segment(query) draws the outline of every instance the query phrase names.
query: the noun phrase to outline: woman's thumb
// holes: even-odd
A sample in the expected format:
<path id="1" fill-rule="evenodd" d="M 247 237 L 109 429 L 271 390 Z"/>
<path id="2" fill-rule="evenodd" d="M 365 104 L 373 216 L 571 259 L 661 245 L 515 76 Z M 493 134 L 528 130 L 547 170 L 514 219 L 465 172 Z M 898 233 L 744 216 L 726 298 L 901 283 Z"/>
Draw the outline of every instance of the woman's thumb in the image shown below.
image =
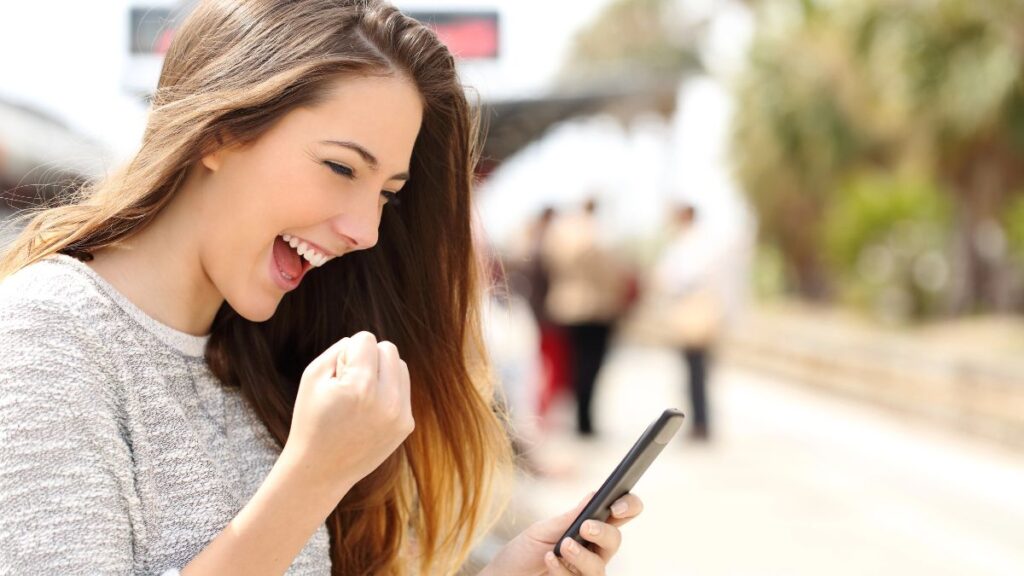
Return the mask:
<path id="1" fill-rule="evenodd" d="M 574 508 L 554 517 L 541 521 L 534 525 L 536 531 L 535 536 L 546 541 L 553 541 L 559 537 L 566 531 L 573 521 L 583 510 L 585 506 L 596 493 L 591 492 L 582 499 Z"/>
<path id="2" fill-rule="evenodd" d="M 338 363 L 339 355 L 342 354 L 349 341 L 349 337 L 344 337 L 333 344 L 313 360 L 307 368 L 306 373 L 303 377 L 311 377 L 318 380 L 324 378 L 335 376 Z"/>

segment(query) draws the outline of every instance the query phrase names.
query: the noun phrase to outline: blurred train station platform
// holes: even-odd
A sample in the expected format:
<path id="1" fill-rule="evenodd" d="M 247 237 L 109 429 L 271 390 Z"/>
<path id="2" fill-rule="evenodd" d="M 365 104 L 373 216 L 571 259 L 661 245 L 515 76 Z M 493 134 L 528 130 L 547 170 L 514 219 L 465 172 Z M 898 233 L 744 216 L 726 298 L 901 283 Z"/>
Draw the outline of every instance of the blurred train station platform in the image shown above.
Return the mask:
<path id="1" fill-rule="evenodd" d="M 727 360 L 714 371 L 711 386 L 713 437 L 707 445 L 690 441 L 684 428 L 633 490 L 644 499 L 646 510 L 639 519 L 623 528 L 625 545 L 609 567 L 609 573 L 667 576 L 878 575 L 1019 575 L 1024 569 L 1024 500 L 1019 493 L 1024 481 L 1024 458 L 1005 446 L 827 392 Z M 595 490 L 647 425 L 666 406 L 686 408 L 683 364 L 671 351 L 624 341 L 612 354 L 601 377 L 597 401 L 598 438 L 581 441 L 569 432 L 551 434 L 533 453 L 552 473 L 551 477 L 523 478 L 506 519 L 511 527 L 572 507 L 587 490 Z M 556 429 L 571 430 L 572 407 L 566 402 L 555 409 Z"/>

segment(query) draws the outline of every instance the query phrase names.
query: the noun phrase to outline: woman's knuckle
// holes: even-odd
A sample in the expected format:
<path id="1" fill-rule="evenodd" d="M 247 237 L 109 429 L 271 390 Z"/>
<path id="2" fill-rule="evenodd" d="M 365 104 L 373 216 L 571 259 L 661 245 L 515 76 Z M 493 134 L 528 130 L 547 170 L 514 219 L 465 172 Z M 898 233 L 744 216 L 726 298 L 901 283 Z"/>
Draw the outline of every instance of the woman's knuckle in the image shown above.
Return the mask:
<path id="1" fill-rule="evenodd" d="M 373 376 L 370 370 L 362 366 L 353 366 L 346 368 L 344 377 L 350 382 L 359 386 L 365 386 L 371 383 Z"/>

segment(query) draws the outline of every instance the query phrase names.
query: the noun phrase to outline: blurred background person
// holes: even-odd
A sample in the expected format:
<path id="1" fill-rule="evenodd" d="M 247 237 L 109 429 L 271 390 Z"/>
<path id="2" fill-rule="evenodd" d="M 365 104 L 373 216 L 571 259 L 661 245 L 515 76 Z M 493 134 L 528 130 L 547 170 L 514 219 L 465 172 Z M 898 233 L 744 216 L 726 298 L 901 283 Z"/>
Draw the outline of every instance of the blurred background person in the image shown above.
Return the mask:
<path id="1" fill-rule="evenodd" d="M 528 303 L 539 331 L 539 342 L 540 368 L 537 394 L 533 400 L 539 425 L 544 426 L 546 416 L 557 396 L 569 388 L 570 378 L 570 345 L 564 328 L 550 318 L 545 307 L 550 285 L 550 275 L 543 254 L 543 246 L 551 225 L 558 214 L 554 206 L 545 205 L 515 233 L 513 239 L 502 253 L 503 266 L 507 277 L 508 289 L 523 298 Z"/>
<path id="2" fill-rule="evenodd" d="M 537 411 L 542 424 L 555 398 L 562 392 L 568 389 L 568 385 L 571 380 L 571 369 L 570 365 L 571 353 L 570 344 L 565 329 L 550 318 L 545 305 L 550 289 L 550 275 L 543 256 L 543 249 L 550 227 L 556 216 L 556 209 L 547 205 L 530 228 L 529 239 L 529 251 L 525 265 L 525 270 L 529 285 L 529 304 L 539 327 L 539 349 L 542 362 L 542 378 L 537 399 Z"/>
<path id="3" fill-rule="evenodd" d="M 482 327 L 494 377 L 503 393 L 499 399 L 508 415 L 511 426 L 510 434 L 518 465 L 529 474 L 541 473 L 541 468 L 531 451 L 539 437 L 536 401 L 542 370 L 539 351 L 540 333 L 528 303 L 521 295 L 509 289 L 503 267 L 494 257 L 488 257 L 489 286 L 482 310 Z"/>
<path id="4" fill-rule="evenodd" d="M 688 385 L 686 392 L 690 401 L 691 438 L 704 442 L 710 437 L 710 422 L 708 392 L 708 377 L 711 361 L 711 353 L 722 329 L 723 303 L 717 270 L 722 265 L 711 235 L 697 224 L 697 208 L 691 204 L 684 203 L 675 208 L 670 226 L 669 239 L 661 253 L 653 271 L 653 287 L 659 294 L 658 301 L 663 304 L 664 319 L 667 324 L 666 336 L 667 342 L 678 348 L 686 366 Z"/>
<path id="5" fill-rule="evenodd" d="M 576 403 L 576 432 L 582 436 L 591 436 L 595 432 L 591 408 L 598 376 L 606 355 L 614 324 L 623 311 L 627 295 L 628 281 L 626 270 L 599 230 L 596 215 L 598 201 L 596 197 L 590 197 L 585 201 L 581 211 L 565 214 L 552 223 L 543 243 L 543 263 L 550 276 L 550 283 L 544 306 L 547 316 L 565 328 L 571 345 L 573 391 Z"/>

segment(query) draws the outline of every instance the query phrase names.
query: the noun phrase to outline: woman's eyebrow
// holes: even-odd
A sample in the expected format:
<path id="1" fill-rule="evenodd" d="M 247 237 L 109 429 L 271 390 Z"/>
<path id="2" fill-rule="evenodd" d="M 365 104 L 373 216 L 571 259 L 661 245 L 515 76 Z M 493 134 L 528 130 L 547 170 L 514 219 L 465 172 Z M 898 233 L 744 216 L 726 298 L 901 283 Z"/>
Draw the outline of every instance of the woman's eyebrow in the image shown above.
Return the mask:
<path id="1" fill-rule="evenodd" d="M 358 153 L 370 168 L 371 170 L 376 171 L 379 169 L 379 162 L 376 156 L 360 144 L 350 141 L 325 140 L 320 142 L 323 144 L 333 145 L 343 147 L 354 151 Z M 408 172 L 401 172 L 393 176 L 388 180 L 401 180 L 405 181 L 409 180 L 409 176 Z"/>

